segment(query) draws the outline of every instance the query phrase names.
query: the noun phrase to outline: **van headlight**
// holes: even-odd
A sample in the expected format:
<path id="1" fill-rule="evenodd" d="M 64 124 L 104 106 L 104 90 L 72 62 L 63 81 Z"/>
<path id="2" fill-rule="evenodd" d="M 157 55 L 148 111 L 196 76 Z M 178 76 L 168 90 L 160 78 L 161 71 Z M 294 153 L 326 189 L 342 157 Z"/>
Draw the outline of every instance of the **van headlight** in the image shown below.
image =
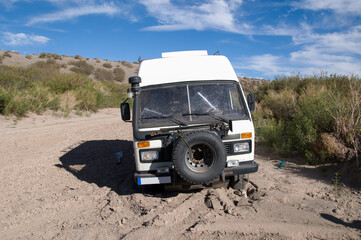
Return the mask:
<path id="1" fill-rule="evenodd" d="M 142 151 L 140 152 L 141 160 L 142 161 L 151 161 L 158 160 L 159 158 L 159 152 L 154 150 L 150 150 L 152 151 Z"/>
<path id="2" fill-rule="evenodd" d="M 241 153 L 247 153 L 251 152 L 251 142 L 249 141 L 245 141 L 247 142 L 238 142 L 233 144 L 233 152 L 234 154 Z"/>

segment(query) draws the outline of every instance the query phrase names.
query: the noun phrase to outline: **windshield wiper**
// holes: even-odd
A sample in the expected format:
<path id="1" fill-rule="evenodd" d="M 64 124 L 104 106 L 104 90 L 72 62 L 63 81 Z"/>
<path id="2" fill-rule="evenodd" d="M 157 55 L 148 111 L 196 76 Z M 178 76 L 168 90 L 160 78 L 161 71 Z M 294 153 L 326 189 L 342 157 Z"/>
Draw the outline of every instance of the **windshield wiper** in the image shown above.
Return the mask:
<path id="1" fill-rule="evenodd" d="M 229 122 L 230 121 L 220 116 L 216 115 L 212 113 L 191 113 L 189 114 L 182 114 L 182 116 L 209 116 L 215 119 L 223 122 L 228 124 Z"/>
<path id="2" fill-rule="evenodd" d="M 175 118 L 171 115 L 167 115 L 169 116 L 160 116 L 144 117 L 140 119 L 168 119 L 177 124 L 183 126 L 188 126 L 188 125 L 178 119 Z"/>

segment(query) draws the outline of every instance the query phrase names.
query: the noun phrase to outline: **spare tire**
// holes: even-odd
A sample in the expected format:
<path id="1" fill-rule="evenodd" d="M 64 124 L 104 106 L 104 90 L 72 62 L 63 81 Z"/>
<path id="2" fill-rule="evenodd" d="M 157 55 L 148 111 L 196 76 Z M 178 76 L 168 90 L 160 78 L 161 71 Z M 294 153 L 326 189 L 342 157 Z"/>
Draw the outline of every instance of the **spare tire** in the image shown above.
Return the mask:
<path id="1" fill-rule="evenodd" d="M 176 140 L 173 151 L 172 160 L 176 171 L 180 176 L 183 179 L 193 184 L 206 184 L 215 180 L 222 172 L 226 164 L 226 156 L 227 156 L 224 144 L 218 136 L 210 131 L 202 130 L 187 132 Z"/>

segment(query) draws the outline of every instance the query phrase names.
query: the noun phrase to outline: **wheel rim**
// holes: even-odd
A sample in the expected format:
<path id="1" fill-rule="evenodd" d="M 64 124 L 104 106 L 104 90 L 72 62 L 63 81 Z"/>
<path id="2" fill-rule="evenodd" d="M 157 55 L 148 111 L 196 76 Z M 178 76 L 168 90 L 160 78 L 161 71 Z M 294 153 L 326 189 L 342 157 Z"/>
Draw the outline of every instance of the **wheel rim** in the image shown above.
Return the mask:
<path id="1" fill-rule="evenodd" d="M 195 172 L 200 172 L 198 173 L 206 172 L 213 166 L 216 160 L 217 155 L 215 149 L 211 146 L 207 144 L 201 143 L 203 144 L 196 144 L 191 147 L 186 153 L 185 160 L 186 166 L 191 170 Z"/>

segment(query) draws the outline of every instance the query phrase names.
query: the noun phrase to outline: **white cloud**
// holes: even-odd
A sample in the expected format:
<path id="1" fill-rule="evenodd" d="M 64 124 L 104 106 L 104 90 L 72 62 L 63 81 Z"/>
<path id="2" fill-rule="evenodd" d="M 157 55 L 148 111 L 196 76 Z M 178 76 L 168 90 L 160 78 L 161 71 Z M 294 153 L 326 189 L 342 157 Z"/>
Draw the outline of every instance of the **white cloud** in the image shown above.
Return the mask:
<path id="1" fill-rule="evenodd" d="M 239 69 L 246 69 L 256 71 L 268 77 L 281 74 L 290 74 L 295 73 L 312 74 L 316 72 L 324 71 L 328 73 L 347 74 L 353 74 L 361 76 L 361 26 L 350 26 L 346 29 L 342 31 L 329 32 L 325 33 L 316 32 L 310 25 L 305 24 L 301 24 L 298 28 L 291 26 L 282 25 L 276 28 L 268 27 L 264 31 L 271 35 L 284 35 L 291 36 L 293 45 L 298 49 L 289 53 L 288 55 L 274 55 L 268 54 L 245 57 L 239 60 L 234 66 Z"/>
<path id="2" fill-rule="evenodd" d="M 64 21 L 86 15 L 96 15 L 103 14 L 111 16 L 116 14 L 120 12 L 120 10 L 118 7 L 111 3 L 103 3 L 105 4 L 97 5 L 82 5 L 75 7 L 70 8 L 66 8 L 57 12 L 52 13 L 39 16 L 33 18 L 26 24 L 31 25 L 38 23 L 46 23 L 58 21 Z"/>
<path id="3" fill-rule="evenodd" d="M 316 33 L 310 33 L 303 36 L 295 36 L 295 43 L 299 44 L 303 43 L 312 44 L 316 48 L 321 51 L 334 53 L 345 54 L 361 54 L 361 25 L 359 26 L 351 27 L 345 31 L 326 33 L 322 34 Z"/>
<path id="4" fill-rule="evenodd" d="M 270 26 L 266 26 L 263 30 L 264 34 L 268 35 L 285 36 L 291 36 L 293 45 L 297 50 L 292 51 L 285 55 L 271 55 L 269 54 L 253 56 L 241 59 L 242 64 L 238 63 L 238 68 L 254 70 L 259 72 L 266 76 L 282 74 L 299 73 L 311 74 L 315 72 L 325 71 L 329 73 L 348 74 L 352 74 L 361 75 L 361 25 L 348 26 L 342 29 L 338 29 L 334 31 L 321 31 L 304 22 L 297 26 L 282 24 L 276 27 Z"/>
<path id="5" fill-rule="evenodd" d="M 43 36 L 26 34 L 24 33 L 16 33 L 4 32 L 3 34 L 2 41 L 5 45 L 18 46 L 24 45 L 41 44 L 45 44 L 52 39 Z"/>
<path id="6" fill-rule="evenodd" d="M 330 10 L 343 14 L 361 14 L 361 1 L 359 0 L 303 0 L 300 2 L 294 4 L 298 7 L 301 8 L 315 11 L 324 10 Z"/>
<path id="7" fill-rule="evenodd" d="M 149 14 L 157 19 L 159 23 L 159 25 L 144 28 L 144 30 L 153 31 L 165 31 L 188 30 L 204 30 L 208 29 L 239 33 L 244 33 L 249 30 L 250 26 L 246 24 L 239 24 L 235 16 L 236 11 L 243 2 L 240 0 L 233 0 L 229 1 L 221 0 L 213 0 L 202 3 L 195 3 L 179 6 L 173 3 L 169 0 L 140 0 L 140 3 L 146 7 Z"/>
<path id="8" fill-rule="evenodd" d="M 260 72 L 265 76 L 272 76 L 283 73 L 287 73 L 288 69 L 283 68 L 284 62 L 283 63 L 284 59 L 280 56 L 277 56 L 269 54 L 265 54 L 263 55 L 256 55 L 248 57 L 241 58 L 238 62 L 234 64 L 235 69 L 242 69 L 251 70 L 255 71 Z"/>

